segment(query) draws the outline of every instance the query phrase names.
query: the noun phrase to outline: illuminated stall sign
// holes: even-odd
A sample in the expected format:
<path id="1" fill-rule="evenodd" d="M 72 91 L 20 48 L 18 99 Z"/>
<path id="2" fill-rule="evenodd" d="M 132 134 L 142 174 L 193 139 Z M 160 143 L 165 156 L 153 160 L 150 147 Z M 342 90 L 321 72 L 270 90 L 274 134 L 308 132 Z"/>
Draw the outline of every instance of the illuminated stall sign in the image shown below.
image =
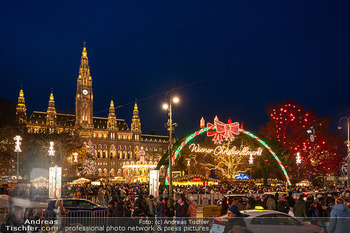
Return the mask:
<path id="1" fill-rule="evenodd" d="M 62 168 L 60 167 L 50 167 L 49 170 L 49 198 L 60 198 L 61 196 L 61 186 Z"/>
<path id="2" fill-rule="evenodd" d="M 155 196 L 153 197 L 157 197 L 159 194 L 159 170 L 150 170 L 149 177 L 149 183 L 150 181 L 149 190 L 149 194 Z"/>
<path id="3" fill-rule="evenodd" d="M 198 144 L 191 143 L 193 144 L 190 144 L 189 148 L 191 151 L 191 153 L 195 153 L 212 154 L 216 156 L 221 155 L 231 155 L 233 156 L 238 155 L 243 156 L 247 155 L 252 156 L 261 155 L 262 153 L 262 148 L 259 147 L 256 151 L 251 150 L 249 147 L 245 147 L 241 150 L 237 149 L 235 145 L 231 148 L 229 148 L 225 146 L 217 146 L 214 148 L 206 148 L 202 147 Z"/>

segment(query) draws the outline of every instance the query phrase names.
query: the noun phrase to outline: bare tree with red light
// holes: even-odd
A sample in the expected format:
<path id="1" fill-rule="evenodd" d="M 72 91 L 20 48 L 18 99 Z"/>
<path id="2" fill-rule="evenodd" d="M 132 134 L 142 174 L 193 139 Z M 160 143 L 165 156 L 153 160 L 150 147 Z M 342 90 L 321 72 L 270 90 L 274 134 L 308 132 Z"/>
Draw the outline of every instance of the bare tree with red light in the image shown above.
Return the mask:
<path id="1" fill-rule="evenodd" d="M 266 125 L 261 127 L 260 133 L 266 138 L 278 140 L 290 152 L 287 158 L 288 161 L 293 161 L 290 166 L 286 166 L 293 179 L 297 179 L 297 171 L 296 156 L 299 151 L 301 157 L 300 174 L 300 179 L 311 179 L 316 177 L 330 174 L 333 175 L 339 175 L 342 157 L 341 149 L 344 149 L 343 142 L 344 141 L 338 133 L 329 132 L 329 127 L 331 120 L 327 117 L 320 117 L 312 110 L 306 110 L 304 106 L 292 99 L 288 99 L 281 102 L 268 105 L 266 112 L 268 115 L 269 121 Z"/>

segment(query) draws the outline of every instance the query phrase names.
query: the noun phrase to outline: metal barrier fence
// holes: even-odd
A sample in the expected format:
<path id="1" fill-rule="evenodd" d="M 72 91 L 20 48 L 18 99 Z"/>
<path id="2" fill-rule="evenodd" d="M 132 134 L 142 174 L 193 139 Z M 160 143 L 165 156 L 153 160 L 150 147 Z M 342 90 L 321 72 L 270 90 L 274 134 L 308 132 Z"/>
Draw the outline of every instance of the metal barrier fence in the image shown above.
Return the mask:
<path id="1" fill-rule="evenodd" d="M 196 202 L 200 205 L 216 205 L 218 201 L 224 197 L 224 194 L 186 194 L 185 197 L 189 200 L 190 197 L 193 197 Z M 96 204 L 101 204 L 99 199 L 98 201 L 98 195 L 89 195 L 87 196 L 83 196 L 80 198 L 88 200 Z M 38 195 L 33 198 L 34 201 L 43 202 L 45 202 L 50 198 L 46 195 Z M 107 197 L 109 198 L 108 200 L 106 195 L 104 200 L 103 201 L 105 206 L 109 201 L 110 201 L 112 197 L 111 196 Z M 174 200 L 177 200 L 180 196 L 180 194 L 174 194 Z M 134 199 L 138 197 L 139 196 L 135 195 L 133 197 Z M 64 198 L 72 198 L 69 196 L 65 197 L 61 197 Z"/>
<path id="2" fill-rule="evenodd" d="M 237 227 L 232 225 L 221 219 L 207 218 L 111 218 L 87 217 L 83 217 L 78 214 L 78 217 L 67 218 L 67 222 L 64 229 L 65 231 L 96 232 L 147 232 L 151 233 L 176 232 L 218 233 L 223 233 L 227 224 L 231 230 Z M 350 232 L 350 218 L 337 218 L 332 220 L 328 218 L 323 218 L 301 219 L 304 221 L 288 216 L 282 216 L 269 217 L 261 215 L 243 218 L 237 217 L 236 221 L 241 222 L 237 225 L 244 231 L 232 231 L 235 232 L 258 232 L 262 233 L 281 232 L 299 232 L 328 233 L 327 228 L 334 229 L 338 228 L 342 230 L 337 232 Z"/>

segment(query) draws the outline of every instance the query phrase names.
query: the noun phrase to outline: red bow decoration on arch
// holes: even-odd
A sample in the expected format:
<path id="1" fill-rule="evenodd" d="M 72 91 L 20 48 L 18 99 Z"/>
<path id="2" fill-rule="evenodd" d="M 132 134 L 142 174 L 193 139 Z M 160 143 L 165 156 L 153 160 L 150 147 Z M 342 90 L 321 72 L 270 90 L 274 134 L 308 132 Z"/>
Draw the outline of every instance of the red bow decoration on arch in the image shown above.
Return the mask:
<path id="1" fill-rule="evenodd" d="M 215 143 L 219 142 L 220 144 L 223 140 L 223 137 L 227 140 L 234 138 L 234 135 L 232 134 L 239 135 L 239 123 L 237 122 L 226 124 L 218 120 L 214 119 L 214 125 L 210 123 L 207 124 L 207 127 L 216 127 L 216 131 L 209 131 L 207 132 L 207 136 L 214 136 L 213 142 L 214 141 Z"/>

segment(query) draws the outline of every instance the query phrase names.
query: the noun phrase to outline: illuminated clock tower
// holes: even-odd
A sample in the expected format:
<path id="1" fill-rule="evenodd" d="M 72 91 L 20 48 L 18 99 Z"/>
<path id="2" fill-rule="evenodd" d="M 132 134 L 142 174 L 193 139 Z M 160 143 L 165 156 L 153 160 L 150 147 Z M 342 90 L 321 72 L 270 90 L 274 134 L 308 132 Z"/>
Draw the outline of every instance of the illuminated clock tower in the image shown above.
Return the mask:
<path id="1" fill-rule="evenodd" d="M 93 125 L 93 102 L 92 83 L 92 79 L 90 75 L 90 68 L 88 62 L 86 47 L 84 41 L 84 45 L 82 53 L 81 62 L 79 69 L 79 76 L 77 80 L 77 88 L 75 104 L 76 117 L 75 126 L 81 136 L 85 136 L 90 137 L 92 133 Z"/>

